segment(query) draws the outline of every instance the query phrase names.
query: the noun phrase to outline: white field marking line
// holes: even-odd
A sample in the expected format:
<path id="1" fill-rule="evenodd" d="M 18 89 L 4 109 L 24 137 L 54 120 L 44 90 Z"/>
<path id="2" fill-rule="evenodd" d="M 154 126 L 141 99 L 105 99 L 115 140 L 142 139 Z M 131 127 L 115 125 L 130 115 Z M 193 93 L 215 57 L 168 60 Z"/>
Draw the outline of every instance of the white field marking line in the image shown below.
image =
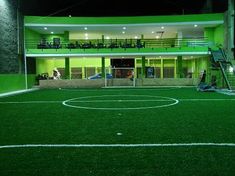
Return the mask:
<path id="1" fill-rule="evenodd" d="M 180 101 L 235 101 L 235 99 L 177 99 Z"/>
<path id="2" fill-rule="evenodd" d="M 11 102 L 0 102 L 0 104 L 29 104 L 33 103 L 36 104 L 57 103 L 61 103 L 65 101 L 17 101 L 19 102 L 15 101 L 13 103 L 13 101 Z M 172 100 L 92 100 L 94 101 L 90 100 L 92 101 L 69 101 L 72 102 L 95 102 L 93 103 L 98 102 L 118 102 L 131 101 L 135 102 L 138 101 L 142 102 L 141 101 L 145 102 L 146 101 L 151 101 L 149 102 L 154 101 L 152 102 L 157 101 L 174 101 Z M 180 103 L 180 101 L 235 101 L 235 99 L 178 99 Z"/>
<path id="3" fill-rule="evenodd" d="M 166 90 L 170 90 L 179 89 L 183 87 L 172 87 L 160 88 L 156 87 L 156 88 L 153 87 L 149 88 L 133 87 L 132 87 L 125 89 L 121 87 L 120 89 L 112 87 L 105 87 L 101 89 L 91 90 L 82 90 L 84 89 L 79 90 L 79 88 L 77 89 L 64 89 L 62 88 L 58 90 L 65 91 L 76 91 L 80 92 L 79 91 L 83 92 L 83 91 L 87 92 L 91 92 L 104 91 L 104 92 L 109 91 L 135 91 L 150 90 L 156 90 L 156 91 L 160 90 L 161 91 Z M 190 88 L 192 88 L 191 86 Z"/>
<path id="4" fill-rule="evenodd" d="M 160 108 L 172 106 L 178 104 L 179 102 L 178 100 L 173 98 L 167 97 L 158 96 L 144 95 L 103 95 L 99 96 L 90 96 L 74 98 L 63 101 L 63 105 L 68 107 L 81 109 L 85 109 L 102 110 L 134 110 L 147 109 Z M 108 97 L 121 97 L 119 96 L 128 97 L 144 97 L 157 98 L 161 98 L 169 100 L 171 100 L 173 103 L 161 105 L 152 106 L 140 107 L 135 107 L 131 108 L 127 107 L 117 108 L 99 107 L 92 107 L 73 105 L 67 103 L 70 103 L 72 101 L 77 101 L 77 99 L 95 98 Z"/>
<path id="5" fill-rule="evenodd" d="M 37 88 L 33 88 L 31 89 L 27 89 L 15 91 L 5 93 L 1 93 L 0 96 L 0 98 L 5 97 L 12 96 L 16 95 L 30 92 L 35 91 L 40 89 Z"/>
<path id="6" fill-rule="evenodd" d="M 142 148 L 149 147 L 190 147 L 199 146 L 204 147 L 208 146 L 213 147 L 235 147 L 235 143 L 168 143 L 164 144 L 31 144 L 13 145 L 4 145 L 0 146 L 0 149 L 20 148 L 133 148 L 138 147 Z"/>
<path id="7" fill-rule="evenodd" d="M 61 103 L 65 101 L 17 101 L 19 102 L 15 101 L 13 102 L 0 102 L 0 104 L 34 104 L 32 103 L 36 104 L 57 103 Z M 94 101 L 90 100 L 92 101 L 69 101 L 72 102 L 95 102 L 93 103 L 98 102 L 118 102 L 131 101 L 136 102 L 134 101 L 138 101 L 142 102 L 141 101 L 145 102 L 146 101 L 151 101 L 149 102 L 154 101 L 152 102 L 157 101 L 174 101 L 172 100 L 92 100 Z M 235 99 L 179 99 L 178 98 L 179 102 L 184 101 L 235 101 Z"/>
<path id="8" fill-rule="evenodd" d="M 32 103 L 36 104 L 34 103 L 38 104 L 51 103 L 60 103 L 63 101 L 23 101 L 15 102 L 17 101 L 13 102 L 0 102 L 0 104 L 34 104 Z"/>

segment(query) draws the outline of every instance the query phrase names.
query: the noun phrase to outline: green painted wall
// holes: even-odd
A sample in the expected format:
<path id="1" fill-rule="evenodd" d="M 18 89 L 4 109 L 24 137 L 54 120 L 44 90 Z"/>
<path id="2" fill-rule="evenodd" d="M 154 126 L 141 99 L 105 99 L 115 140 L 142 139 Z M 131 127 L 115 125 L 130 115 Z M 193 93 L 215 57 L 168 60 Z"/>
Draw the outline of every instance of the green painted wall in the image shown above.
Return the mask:
<path id="1" fill-rule="evenodd" d="M 209 46 L 213 46 L 215 42 L 214 41 L 214 28 L 210 27 L 212 28 L 205 28 L 204 31 L 204 37 L 208 39 L 208 42 Z"/>
<path id="2" fill-rule="evenodd" d="M 217 46 L 222 45 L 223 47 L 224 43 L 224 25 L 220 25 L 214 28 L 205 28 L 204 31 L 204 37 L 208 38 L 209 46 Z"/>
<path id="3" fill-rule="evenodd" d="M 0 80 L 1 84 L 0 89 L 0 93 L 4 93 L 14 91 L 21 90 L 25 89 L 25 75 L 21 74 L 0 74 Z M 28 78 L 28 88 L 32 88 L 33 85 L 35 85 L 35 75 L 28 75 L 27 80 Z"/>
<path id="4" fill-rule="evenodd" d="M 43 24 L 124 24 L 145 23 L 167 23 L 174 22 L 172 23 L 179 22 L 185 22 L 212 21 L 218 21 L 223 20 L 223 13 L 219 13 L 215 14 L 206 14 L 186 15 L 182 15 L 162 16 L 148 16 L 118 17 L 51 17 L 29 16 L 25 16 L 24 20 L 26 24 L 29 23 L 33 23 L 38 24 L 42 23 Z"/>
<path id="5" fill-rule="evenodd" d="M 30 48 L 35 49 L 37 48 L 37 44 L 40 42 L 41 38 L 41 34 L 38 33 L 30 29 L 26 28 L 25 29 L 25 36 L 26 48 Z"/>
<path id="6" fill-rule="evenodd" d="M 215 28 L 214 35 L 214 39 L 216 47 L 217 45 L 221 45 L 224 46 L 224 25 L 219 25 L 219 26 Z"/>
<path id="7" fill-rule="evenodd" d="M 54 67 L 59 68 L 65 68 L 65 58 L 37 58 L 36 61 L 36 72 L 37 74 L 48 73 L 50 77 L 51 75 L 52 77 Z M 70 58 L 70 68 L 75 67 L 101 67 L 102 65 L 101 58 Z M 108 67 L 110 66 L 110 59 L 105 59 L 105 66 Z"/>

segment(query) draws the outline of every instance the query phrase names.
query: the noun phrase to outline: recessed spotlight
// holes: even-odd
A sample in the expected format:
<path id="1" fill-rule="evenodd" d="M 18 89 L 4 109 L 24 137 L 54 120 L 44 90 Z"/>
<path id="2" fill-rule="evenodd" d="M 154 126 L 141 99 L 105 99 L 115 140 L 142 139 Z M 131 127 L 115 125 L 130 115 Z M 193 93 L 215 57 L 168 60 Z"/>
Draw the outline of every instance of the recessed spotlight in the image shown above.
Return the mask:
<path id="1" fill-rule="evenodd" d="M 164 29 L 164 26 L 162 26 L 161 29 Z"/>
<path id="2" fill-rule="evenodd" d="M 54 32 L 51 32 L 51 34 L 54 34 Z"/>
<path id="3" fill-rule="evenodd" d="M 90 38 L 86 37 L 84 38 L 87 40 Z"/>
<path id="4" fill-rule="evenodd" d="M 125 31 L 122 31 L 122 34 L 125 34 Z"/>
<path id="5" fill-rule="evenodd" d="M 44 26 L 44 30 L 47 30 L 49 28 L 45 27 Z"/>
<path id="6" fill-rule="evenodd" d="M 89 28 L 85 27 L 84 26 L 84 30 L 87 30 Z"/>
<path id="7" fill-rule="evenodd" d="M 150 32 L 153 34 L 154 32 L 155 31 Z"/>
<path id="8" fill-rule="evenodd" d="M 159 36 L 154 37 L 157 39 L 159 39 Z"/>
<path id="9" fill-rule="evenodd" d="M 126 27 L 123 27 L 123 30 L 126 30 Z"/>
<path id="10" fill-rule="evenodd" d="M 195 23 L 194 27 L 198 27 L 197 23 L 196 25 Z"/>
<path id="11" fill-rule="evenodd" d="M 138 39 L 138 36 L 133 37 L 136 39 Z"/>

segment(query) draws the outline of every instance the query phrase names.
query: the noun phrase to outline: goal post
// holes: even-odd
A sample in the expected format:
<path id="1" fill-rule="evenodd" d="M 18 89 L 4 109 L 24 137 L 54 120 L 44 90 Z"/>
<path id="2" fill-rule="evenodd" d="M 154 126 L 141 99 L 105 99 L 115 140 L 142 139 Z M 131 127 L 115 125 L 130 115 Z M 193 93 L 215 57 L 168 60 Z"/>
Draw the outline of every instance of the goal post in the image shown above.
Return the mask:
<path id="1" fill-rule="evenodd" d="M 119 88 L 124 87 L 135 87 L 135 76 L 134 72 L 135 68 L 129 67 L 119 67 L 115 68 L 106 68 L 105 71 L 105 87 L 115 87 Z"/>

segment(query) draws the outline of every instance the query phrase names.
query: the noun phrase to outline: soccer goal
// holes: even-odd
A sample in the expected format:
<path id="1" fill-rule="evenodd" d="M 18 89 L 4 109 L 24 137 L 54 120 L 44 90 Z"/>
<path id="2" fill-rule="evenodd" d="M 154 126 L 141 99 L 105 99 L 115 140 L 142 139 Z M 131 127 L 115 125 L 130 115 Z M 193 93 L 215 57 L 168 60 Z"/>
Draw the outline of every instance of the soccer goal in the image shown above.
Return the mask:
<path id="1" fill-rule="evenodd" d="M 105 73 L 105 87 L 118 87 L 116 88 L 123 87 L 135 87 L 135 83 L 134 68 L 128 67 L 123 67 L 121 68 L 106 68 Z"/>

